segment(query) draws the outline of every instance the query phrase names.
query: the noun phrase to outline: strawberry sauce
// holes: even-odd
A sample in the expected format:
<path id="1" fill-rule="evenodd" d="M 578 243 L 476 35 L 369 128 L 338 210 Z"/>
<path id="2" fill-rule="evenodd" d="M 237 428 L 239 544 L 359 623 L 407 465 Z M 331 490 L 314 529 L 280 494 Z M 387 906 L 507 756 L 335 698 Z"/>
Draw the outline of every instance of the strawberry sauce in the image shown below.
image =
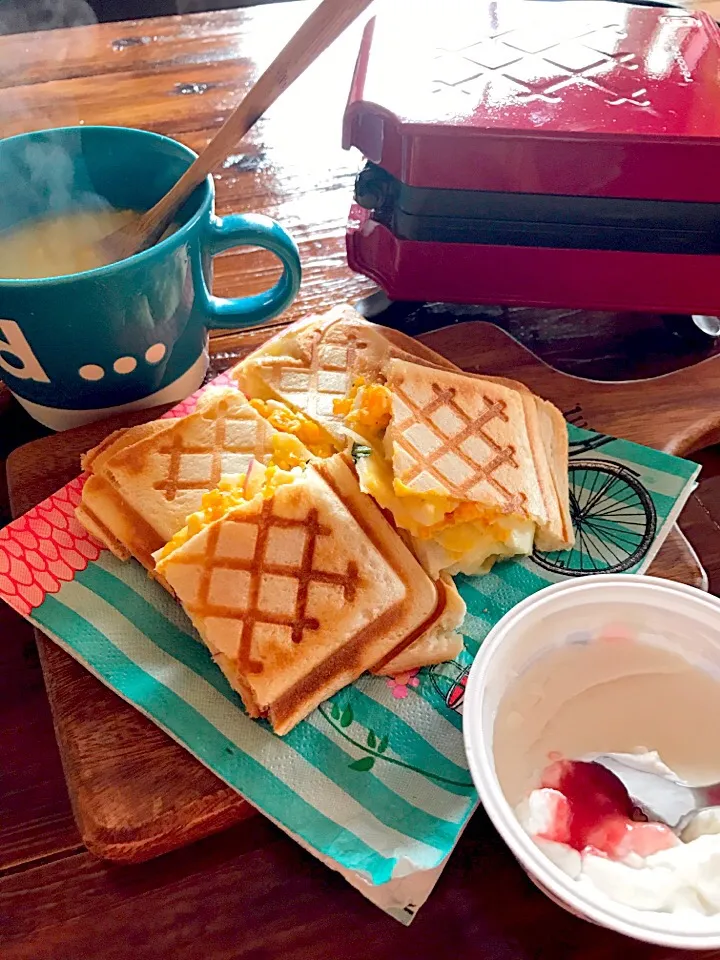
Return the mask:
<path id="1" fill-rule="evenodd" d="M 633 820 L 634 807 L 625 787 L 617 777 L 599 764 L 580 761 L 558 760 L 546 768 L 542 776 L 541 789 L 551 792 L 552 818 L 548 828 L 539 838 L 567 845 L 578 851 L 602 855 L 615 860 L 621 860 L 632 854 L 644 857 L 675 845 L 679 842 L 668 826 L 659 823 Z"/>

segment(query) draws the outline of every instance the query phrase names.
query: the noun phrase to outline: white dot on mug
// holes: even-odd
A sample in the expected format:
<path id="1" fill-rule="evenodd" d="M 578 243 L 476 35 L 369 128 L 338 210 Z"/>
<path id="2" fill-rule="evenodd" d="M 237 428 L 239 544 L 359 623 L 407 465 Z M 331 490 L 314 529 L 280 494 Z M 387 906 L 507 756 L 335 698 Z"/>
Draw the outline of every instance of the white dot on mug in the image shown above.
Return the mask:
<path id="1" fill-rule="evenodd" d="M 166 353 L 166 346 L 162 343 L 155 343 L 146 350 L 145 359 L 148 363 L 153 364 L 159 363 L 164 357 Z"/>
<path id="2" fill-rule="evenodd" d="M 79 374 L 84 380 L 95 381 L 102 379 L 104 377 L 105 373 L 104 369 L 100 366 L 95 364 L 86 364 L 79 368 Z"/>
<path id="3" fill-rule="evenodd" d="M 137 365 L 137 361 L 134 357 L 128 356 L 118 358 L 114 363 L 113 368 L 117 374 L 128 374 L 134 371 Z"/>

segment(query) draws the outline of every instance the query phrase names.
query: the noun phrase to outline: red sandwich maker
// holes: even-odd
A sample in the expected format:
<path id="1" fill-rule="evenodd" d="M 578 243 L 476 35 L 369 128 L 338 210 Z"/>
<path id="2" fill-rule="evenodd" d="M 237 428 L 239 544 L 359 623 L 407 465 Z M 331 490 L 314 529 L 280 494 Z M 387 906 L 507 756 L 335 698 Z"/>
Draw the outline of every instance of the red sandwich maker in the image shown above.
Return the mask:
<path id="1" fill-rule="evenodd" d="M 709 15 L 676 8 L 587 0 L 414 0 L 413 4 L 386 4 L 365 29 L 344 119 L 343 146 L 359 148 L 367 162 L 358 179 L 346 238 L 349 266 L 377 282 L 390 299 L 475 304 L 482 303 L 720 315 L 720 30 Z"/>

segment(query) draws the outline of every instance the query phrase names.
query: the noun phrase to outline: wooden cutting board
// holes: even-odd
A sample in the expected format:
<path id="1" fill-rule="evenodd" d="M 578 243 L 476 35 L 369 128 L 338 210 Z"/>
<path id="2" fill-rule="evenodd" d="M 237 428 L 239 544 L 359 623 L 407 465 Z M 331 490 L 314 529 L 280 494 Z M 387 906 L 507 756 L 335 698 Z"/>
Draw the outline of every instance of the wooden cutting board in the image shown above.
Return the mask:
<path id="1" fill-rule="evenodd" d="M 71 800 L 84 842 L 99 857 L 122 862 L 140 862 L 230 826 L 255 811 L 240 797 L 152 723 L 112 692 L 38 631 L 40 655 Z M 450 327 L 421 338 L 464 369 L 522 380 L 540 395 L 554 401 L 573 423 L 677 453 L 685 453 L 716 441 L 720 435 L 720 414 L 713 407 L 713 393 L 720 374 L 720 355 L 689 369 L 652 380 L 612 384 L 583 380 L 553 370 L 495 326 L 476 322 Z M 7 463 L 12 512 L 18 517 L 78 474 L 79 455 L 114 429 L 160 415 L 161 409 L 113 419 L 35 441 L 13 452 Z M 705 573 L 682 533 L 675 527 L 650 569 L 651 574 L 706 587 Z M 237 338 L 239 356 L 259 341 L 257 332 Z"/>

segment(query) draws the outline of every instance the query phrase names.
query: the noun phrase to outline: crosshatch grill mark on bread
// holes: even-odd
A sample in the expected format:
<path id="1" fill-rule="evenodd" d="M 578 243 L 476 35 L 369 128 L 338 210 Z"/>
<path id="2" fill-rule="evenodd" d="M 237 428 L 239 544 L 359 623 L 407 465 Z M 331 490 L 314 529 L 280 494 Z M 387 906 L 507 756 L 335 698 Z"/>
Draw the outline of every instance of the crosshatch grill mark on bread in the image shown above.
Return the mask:
<path id="1" fill-rule="evenodd" d="M 415 494 L 439 493 L 459 500 L 484 503 L 506 514 L 518 514 L 544 524 L 547 517 L 526 419 L 523 395 L 504 386 L 468 376 L 460 371 L 434 370 L 405 361 L 393 360 L 389 363 L 388 386 L 392 394 L 392 416 L 386 434 L 386 443 L 391 443 L 393 476 Z"/>
<path id="2" fill-rule="evenodd" d="M 174 427 L 158 446 L 135 445 L 128 450 L 123 458 L 114 457 L 110 468 L 116 470 L 121 466 L 128 473 L 140 473 L 145 469 L 148 449 L 163 457 L 166 463 L 166 474 L 153 484 L 154 488 L 163 492 L 166 500 L 173 501 L 181 490 L 215 489 L 224 473 L 240 474 L 253 458 L 261 459 L 268 451 L 267 438 L 273 431 L 269 424 L 250 406 L 238 391 L 228 390 L 226 396 L 219 397 L 215 403 L 204 407 L 188 417 L 175 422 Z M 207 425 L 201 436 L 195 436 L 191 429 L 196 424 L 201 427 Z M 242 425 L 239 430 L 231 429 L 236 424 Z"/>
<path id="3" fill-rule="evenodd" d="M 110 481 L 129 506 L 142 515 L 165 544 L 184 526 L 188 516 L 200 508 L 203 495 L 217 488 L 222 479 L 235 483 L 248 469 L 253 459 L 266 463 L 272 454 L 272 440 L 278 433 L 247 401 L 234 387 L 215 391 L 211 402 L 205 402 L 195 413 L 174 422 L 170 430 L 135 444 L 112 457 L 106 465 Z M 303 455 L 309 457 L 309 453 L 301 443 L 293 438 Z"/>
<path id="4" fill-rule="evenodd" d="M 435 592 L 436 599 L 434 607 L 425 620 L 407 634 L 377 663 L 373 666 L 374 670 L 389 662 L 401 654 L 412 644 L 425 633 L 442 617 L 448 602 L 446 592 L 430 581 Z M 317 471 L 338 497 L 342 499 L 342 491 L 339 486 L 337 469 L 331 470 L 331 464 L 314 464 Z M 394 522 L 381 511 L 374 502 L 370 500 L 378 513 L 378 522 L 384 523 L 396 537 L 417 565 L 418 571 L 422 576 L 426 576 L 419 563 L 397 532 Z M 370 524 L 360 515 L 354 512 L 351 504 L 348 508 L 371 541 L 373 542 L 377 526 Z M 352 478 L 356 482 L 355 473 L 344 455 L 341 459 Z M 464 614 L 464 603 L 462 607 Z"/>
<path id="5" fill-rule="evenodd" d="M 349 461 L 338 454 L 328 460 L 313 462 L 295 482 L 279 486 L 268 500 L 258 497 L 232 509 L 159 561 L 158 569 L 167 577 L 220 666 L 242 696 L 251 715 L 268 714 L 278 732 L 285 732 L 323 699 L 347 685 L 386 656 L 418 637 L 437 610 L 437 590 L 372 499 L 361 493 Z M 228 605 L 224 592 L 233 583 L 235 601 Z"/>
<path id="6" fill-rule="evenodd" d="M 249 407 L 242 406 L 233 413 L 227 400 L 221 400 L 216 407 L 202 411 L 201 416 L 214 423 L 212 435 L 207 442 L 186 444 L 181 431 L 174 431 L 167 442 L 158 448 L 158 453 L 168 457 L 166 478 L 155 482 L 155 489 L 163 491 L 167 500 L 172 502 L 180 490 L 212 490 L 218 486 L 229 458 L 236 456 L 247 459 L 248 464 L 252 458 L 262 459 L 268 450 L 267 441 L 272 428 Z M 206 474 L 196 478 L 183 478 L 181 474 L 189 459 L 210 457 Z M 229 435 L 229 427 L 233 424 L 251 424 L 250 431 L 239 431 L 240 435 L 233 440 Z M 240 472 L 233 468 L 232 473 Z"/>
<path id="7" fill-rule="evenodd" d="M 222 480 L 237 482 L 255 458 L 264 463 L 274 454 L 273 444 L 279 433 L 234 387 L 210 388 L 199 401 L 196 412 L 183 418 L 162 420 L 114 434 L 86 455 L 88 466 L 97 474 L 84 492 L 77 514 L 80 521 L 85 517 L 92 531 L 120 558 L 129 551 L 152 573 L 154 569 L 152 554 L 162 547 L 185 525 L 188 516 L 200 508 L 204 494 L 216 489 Z M 302 459 L 311 455 L 298 438 L 292 437 L 292 453 Z"/>
<path id="8" fill-rule="evenodd" d="M 575 539 L 569 510 L 568 477 L 569 444 L 566 420 L 553 403 L 537 396 L 523 383 L 507 378 L 465 373 L 469 377 L 500 385 L 520 393 L 525 410 L 525 421 L 548 520 L 546 524 L 538 527 L 535 538 L 536 547 L 545 551 L 570 549 Z"/>
<path id="9" fill-rule="evenodd" d="M 364 320 L 354 309 L 344 306 L 321 316 L 306 318 L 288 327 L 238 364 L 231 373 L 247 395 L 272 396 L 301 411 L 324 426 L 336 439 L 344 436 L 344 417 L 334 411 L 334 401 L 345 399 L 358 376 L 377 379 L 389 357 L 403 358 L 443 369 L 458 369 L 452 363 L 401 332 L 383 328 Z"/>
<path id="10" fill-rule="evenodd" d="M 331 430 L 342 426 L 343 418 L 334 412 L 333 402 L 346 396 L 351 386 L 360 355 L 369 348 L 368 342 L 355 331 L 342 331 L 342 337 L 325 336 L 329 331 L 322 329 L 314 329 L 307 333 L 301 357 L 268 357 L 266 362 L 258 359 L 258 373 L 274 395 Z"/>
<path id="11" fill-rule="evenodd" d="M 81 458 L 81 467 L 90 473 L 107 477 L 107 464 L 115 455 L 137 443 L 150 437 L 159 435 L 172 427 L 174 420 L 168 419 L 154 421 L 114 431 L 98 444 L 84 454 Z"/>
<path id="12" fill-rule="evenodd" d="M 339 689 L 333 681 L 342 670 L 355 663 L 353 680 L 366 670 L 388 661 L 402 652 L 423 635 L 442 614 L 446 603 L 445 592 L 439 592 L 397 535 L 396 531 L 367 496 L 357 491 L 363 503 L 371 503 L 377 513 L 378 524 L 368 522 L 368 518 L 358 508 L 358 503 L 347 498 L 348 484 L 356 484 L 356 478 L 348 460 L 342 455 L 330 461 L 314 464 L 313 468 L 320 474 L 337 497 L 343 501 L 355 520 L 377 549 L 383 550 L 383 541 L 389 537 L 405 552 L 415 568 L 416 594 L 418 585 L 416 577 L 420 576 L 426 597 L 429 589 L 435 598 L 434 605 L 418 623 L 417 614 L 423 612 L 417 596 L 413 601 L 411 583 L 407 582 L 408 592 L 402 603 L 394 610 L 385 611 L 362 631 L 270 705 L 269 716 L 274 727 L 280 733 L 289 729 L 300 719 Z M 367 653 L 367 644 L 384 633 L 390 634 L 398 620 L 411 616 L 416 612 L 416 624 L 397 638 L 397 642 L 373 663 L 363 653 Z"/>
<path id="13" fill-rule="evenodd" d="M 332 344 L 325 340 L 321 331 L 315 331 L 312 336 L 309 361 L 306 367 L 299 361 L 297 367 L 288 366 L 274 370 L 271 382 L 281 395 L 287 395 L 295 399 L 303 397 L 302 409 L 311 417 L 325 417 L 339 421 L 332 408 L 332 400 L 345 395 L 350 385 L 349 381 L 361 352 L 367 349 L 368 344 L 353 333 L 347 335 L 345 344 Z"/>
<path id="14" fill-rule="evenodd" d="M 470 416 L 456 400 L 457 389 L 453 386 L 443 387 L 435 381 L 431 381 L 432 398 L 423 405 L 416 403 L 409 394 L 402 390 L 402 379 L 398 378 L 393 385 L 393 392 L 400 402 L 396 409 L 405 407 L 409 415 L 394 420 L 392 435 L 395 443 L 402 447 L 414 463 L 401 473 L 400 478 L 408 488 L 425 471 L 431 474 L 449 494 L 463 500 L 482 480 L 492 486 L 504 498 L 504 508 L 509 512 L 522 512 L 526 499 L 524 492 L 512 494 L 494 475 L 504 463 L 518 469 L 514 444 L 500 445 L 484 428 L 498 418 L 507 424 L 506 401 L 482 397 L 485 407 L 478 415 Z M 476 437 L 481 439 L 490 451 L 491 459 L 482 464 L 465 452 L 462 445 Z M 416 424 L 422 424 L 428 432 L 423 435 L 427 443 L 428 434 L 432 439 L 430 452 L 420 450 L 408 435 L 408 423 L 412 429 Z M 436 422 L 444 414 L 444 420 L 458 425 L 458 429 L 447 431 Z M 465 474 L 464 479 L 457 480 L 453 476 L 452 467 L 458 473 L 458 465 Z M 450 460 L 450 469 L 444 469 L 440 464 L 443 459 Z M 457 460 L 461 460 L 467 469 L 463 471 Z"/>
<path id="15" fill-rule="evenodd" d="M 222 527 L 216 524 L 208 533 L 205 556 L 205 565 L 201 578 L 196 602 L 186 605 L 187 613 L 226 619 L 242 618 L 242 628 L 238 653 L 238 667 L 254 673 L 262 673 L 263 662 L 252 660 L 250 653 L 255 625 L 262 624 L 290 627 L 292 643 L 302 643 L 306 630 L 317 630 L 320 626 L 319 619 L 307 615 L 310 583 L 320 583 L 340 587 L 345 602 L 353 602 L 361 579 L 357 564 L 349 560 L 345 573 L 321 570 L 314 567 L 314 556 L 318 537 L 332 536 L 332 530 L 319 522 L 317 509 L 311 508 L 303 518 L 282 517 L 274 514 L 272 498 L 264 501 L 259 514 L 234 514 L 227 517 L 229 523 L 256 526 L 254 553 L 251 558 L 225 558 L 218 560 L 216 552 Z M 217 569 L 249 573 L 246 605 L 239 607 L 228 604 L 213 604 L 209 598 L 213 574 Z M 263 576 L 275 576 L 296 581 L 295 605 L 292 613 L 282 614 L 263 611 L 258 604 Z M 268 562 L 266 555 L 269 534 L 272 529 L 287 530 L 302 530 L 303 540 L 300 565 Z M 177 562 L 196 563 L 196 557 L 178 558 Z"/>

